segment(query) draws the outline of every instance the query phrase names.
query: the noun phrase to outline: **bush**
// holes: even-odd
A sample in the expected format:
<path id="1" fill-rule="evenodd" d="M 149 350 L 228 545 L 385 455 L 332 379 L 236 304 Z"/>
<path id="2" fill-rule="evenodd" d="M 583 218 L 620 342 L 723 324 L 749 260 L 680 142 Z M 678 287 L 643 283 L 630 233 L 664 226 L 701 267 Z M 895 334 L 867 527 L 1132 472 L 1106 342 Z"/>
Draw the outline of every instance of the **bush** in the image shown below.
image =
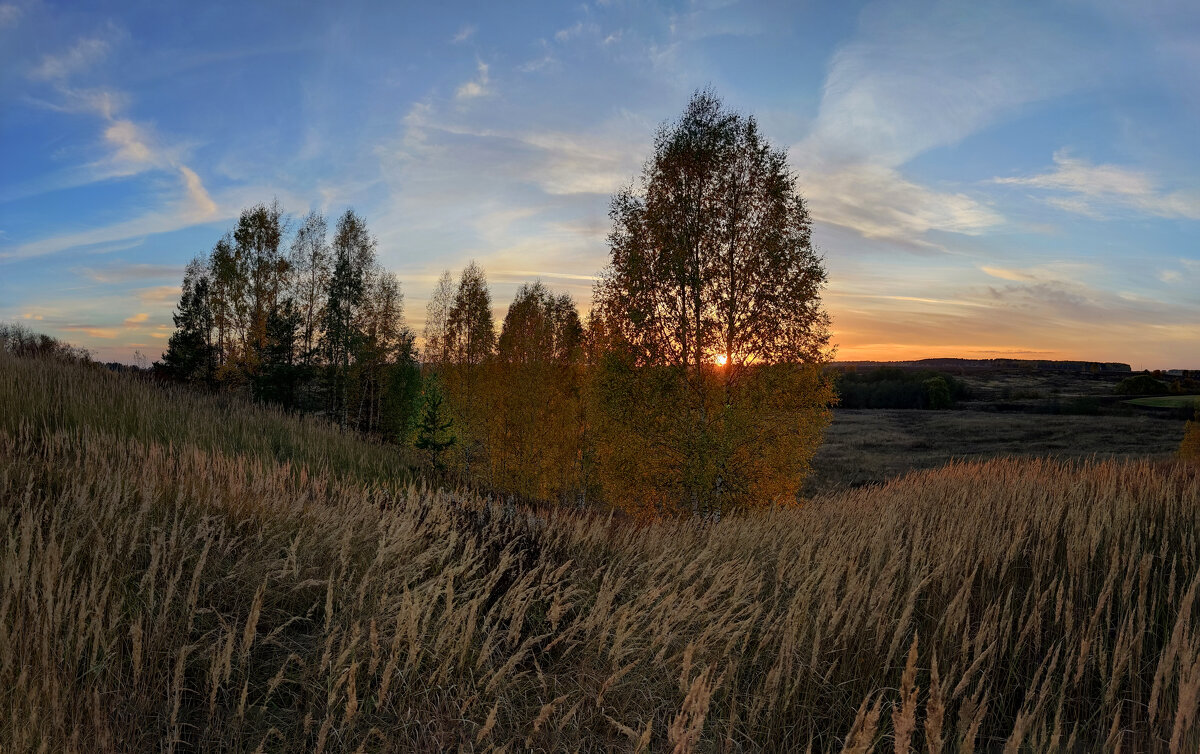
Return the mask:
<path id="1" fill-rule="evenodd" d="M 1121 380 L 1114 389 L 1118 395 L 1159 395 L 1168 393 L 1169 389 L 1166 383 L 1155 378 L 1148 374 L 1142 374 Z"/>
<path id="2" fill-rule="evenodd" d="M 90 353 L 85 349 L 76 347 L 47 335 L 35 333 L 17 324 L 0 324 L 0 352 L 22 357 L 39 357 L 70 361 L 90 361 Z"/>

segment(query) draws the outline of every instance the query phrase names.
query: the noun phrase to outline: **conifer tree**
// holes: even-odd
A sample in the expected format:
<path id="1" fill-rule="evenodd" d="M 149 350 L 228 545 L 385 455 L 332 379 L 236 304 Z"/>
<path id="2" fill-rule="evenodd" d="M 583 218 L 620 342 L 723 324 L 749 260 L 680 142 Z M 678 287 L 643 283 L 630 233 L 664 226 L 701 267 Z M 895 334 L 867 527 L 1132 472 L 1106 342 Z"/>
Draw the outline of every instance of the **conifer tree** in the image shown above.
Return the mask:
<path id="1" fill-rule="evenodd" d="M 212 339 L 214 322 L 210 299 L 210 279 L 206 269 L 200 261 L 194 260 L 186 270 L 179 304 L 173 316 L 175 331 L 169 338 L 167 350 L 163 355 L 162 365 L 167 374 L 178 381 L 211 384 L 215 376 L 216 366 L 216 353 Z"/>
<path id="2" fill-rule="evenodd" d="M 438 379 L 435 375 L 426 380 L 424 394 L 424 407 L 418 427 L 415 447 L 428 452 L 434 469 L 440 473 L 446 469 L 441 455 L 457 443 L 457 437 L 450 431 L 454 423 L 444 405 L 444 396 Z"/>
<path id="3" fill-rule="evenodd" d="M 255 392 L 258 399 L 280 404 L 287 408 L 297 407 L 300 386 L 306 375 L 306 368 L 297 360 L 300 344 L 302 316 L 292 299 L 288 298 L 268 313 L 265 335 L 266 340 L 259 353 L 259 372 L 254 379 Z"/>

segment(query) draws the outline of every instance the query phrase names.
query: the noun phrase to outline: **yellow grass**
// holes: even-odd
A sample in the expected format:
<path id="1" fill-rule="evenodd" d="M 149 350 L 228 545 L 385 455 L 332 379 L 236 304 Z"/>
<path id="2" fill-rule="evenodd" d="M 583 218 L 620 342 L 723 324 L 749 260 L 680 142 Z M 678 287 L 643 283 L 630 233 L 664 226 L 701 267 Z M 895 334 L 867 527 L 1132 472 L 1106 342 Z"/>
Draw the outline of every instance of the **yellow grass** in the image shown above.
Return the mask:
<path id="1" fill-rule="evenodd" d="M 388 481 L 381 462 L 353 459 L 348 438 L 311 423 L 297 426 L 285 453 L 252 441 L 254 425 L 284 427 L 288 418 L 193 398 L 105 376 L 98 391 L 90 369 L 0 357 L 0 751 L 600 751 L 1066 751 L 1197 751 L 1200 680 L 1200 478 L 1186 464 L 1010 462 L 956 465 L 782 511 L 709 523 L 667 522 L 634 526 L 598 514 L 529 514 L 455 493 Z M 200 427 L 211 413 L 233 428 L 236 443 Z M 138 414 L 177 405 L 170 421 Z"/>

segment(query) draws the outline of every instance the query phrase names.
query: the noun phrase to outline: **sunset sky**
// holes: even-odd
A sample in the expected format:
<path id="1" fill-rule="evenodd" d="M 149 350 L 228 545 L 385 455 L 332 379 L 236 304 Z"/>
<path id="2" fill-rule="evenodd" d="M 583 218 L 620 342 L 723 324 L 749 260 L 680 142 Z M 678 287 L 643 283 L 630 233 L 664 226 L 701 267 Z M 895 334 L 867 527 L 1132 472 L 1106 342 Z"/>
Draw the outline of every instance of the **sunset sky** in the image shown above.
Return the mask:
<path id="1" fill-rule="evenodd" d="M 381 262 L 403 281 L 409 324 L 418 329 L 437 274 L 476 258 L 488 273 L 499 318 L 519 283 L 538 277 L 589 308 L 592 279 L 607 262 L 608 199 L 648 158 L 657 124 L 679 115 L 694 89 L 711 85 L 729 106 L 756 116 L 770 142 L 787 151 L 815 222 L 814 236 L 831 278 L 826 294 L 839 360 L 1001 356 L 1126 361 L 1139 368 L 1200 368 L 1200 2 L 1175 2 L 678 2 L 492 3 L 40 2 L 0 2 L 0 321 L 15 321 L 88 347 L 101 359 L 158 358 L 165 345 L 184 264 L 207 251 L 246 205 L 275 198 L 295 217 L 317 207 L 333 217 L 353 205 L 378 237 Z"/>

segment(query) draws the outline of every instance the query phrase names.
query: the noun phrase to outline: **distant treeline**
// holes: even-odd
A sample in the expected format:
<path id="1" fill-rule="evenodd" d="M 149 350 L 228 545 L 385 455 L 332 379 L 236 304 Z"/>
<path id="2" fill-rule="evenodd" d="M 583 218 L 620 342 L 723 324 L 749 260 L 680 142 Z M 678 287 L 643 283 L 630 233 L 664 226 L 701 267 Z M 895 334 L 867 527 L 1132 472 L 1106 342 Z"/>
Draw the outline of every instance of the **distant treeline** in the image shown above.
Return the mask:
<path id="1" fill-rule="evenodd" d="M 1014 369 L 1079 372 L 1131 372 L 1130 364 L 1115 362 L 1100 362 L 1065 360 L 1041 360 L 1002 358 L 982 359 L 948 358 L 929 358 L 917 360 L 885 362 L 873 361 L 839 362 L 834 365 L 845 369 L 849 367 L 866 368 L 895 367 L 900 368 L 921 368 L 935 370 L 960 369 Z"/>
<path id="2" fill-rule="evenodd" d="M 836 388 L 839 398 L 839 406 L 843 408 L 866 409 L 946 409 L 968 396 L 968 389 L 964 382 L 946 374 L 928 370 L 903 369 L 894 367 L 881 367 L 876 369 L 860 371 L 856 369 L 841 371 L 836 378 Z"/>
<path id="3" fill-rule="evenodd" d="M 1141 396 L 1160 395 L 1187 395 L 1200 393 L 1200 381 L 1188 376 L 1169 375 L 1160 371 L 1142 373 L 1122 380 L 1115 387 L 1114 392 L 1119 395 Z"/>

